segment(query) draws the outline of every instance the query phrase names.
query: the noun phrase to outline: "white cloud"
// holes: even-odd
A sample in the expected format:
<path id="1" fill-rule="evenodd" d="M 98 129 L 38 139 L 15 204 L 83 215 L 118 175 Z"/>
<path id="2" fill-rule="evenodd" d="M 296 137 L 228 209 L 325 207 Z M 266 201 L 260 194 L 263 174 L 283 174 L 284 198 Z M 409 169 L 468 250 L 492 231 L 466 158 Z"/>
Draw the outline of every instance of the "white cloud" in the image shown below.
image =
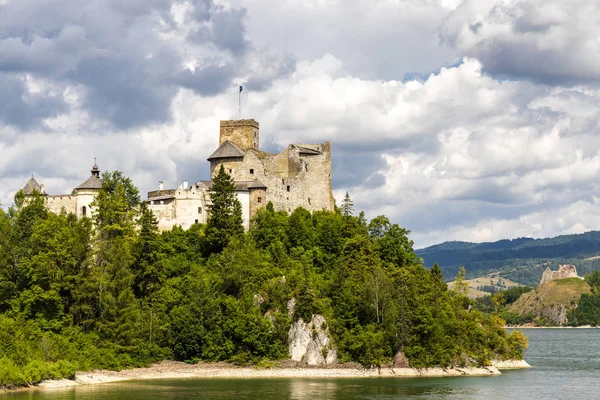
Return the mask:
<path id="1" fill-rule="evenodd" d="M 478 58 L 490 73 L 555 84 L 568 84 L 600 81 L 600 71 L 597 67 L 600 62 L 600 36 L 597 28 L 600 24 L 600 5 L 597 1 L 583 0 L 464 0 L 444 22 L 442 30 L 442 39 L 457 49 L 462 55 Z"/>
<path id="2" fill-rule="evenodd" d="M 25 91 L 5 113 L 25 127 L 27 111 L 43 123 L 18 130 L 15 123 L 0 125 L 0 198 L 4 206 L 34 171 L 50 193 L 68 192 L 88 176 L 94 156 L 102 169 L 122 169 L 145 192 L 155 187 L 159 179 L 172 186 L 185 179 L 190 181 L 208 178 L 207 156 L 217 147 L 219 119 L 237 118 L 238 84 L 243 83 L 243 117 L 260 121 L 262 147 L 273 151 L 291 142 L 332 141 L 335 195 L 339 200 L 348 189 L 358 210 L 364 209 L 371 217 L 382 213 L 411 230 L 418 247 L 446 240 L 491 240 L 524 236 L 548 236 L 598 228 L 600 224 L 597 177 L 600 172 L 600 94 L 585 60 L 584 47 L 575 39 L 585 39 L 587 46 L 595 46 L 588 22 L 594 18 L 573 10 L 565 20 L 563 3 L 549 1 L 548 8 L 530 9 L 538 2 L 433 0 L 381 1 L 371 8 L 361 2 L 295 1 L 231 0 L 223 10 L 232 13 L 231 24 L 247 23 L 232 30 L 248 34 L 219 37 L 224 49 L 236 49 L 235 43 L 252 43 L 252 52 L 220 51 L 219 60 L 240 59 L 245 68 L 233 72 L 231 82 L 209 95 L 188 85 L 179 86 L 160 111 L 170 118 L 126 128 L 104 122 L 109 109 L 93 113 L 84 100 L 89 93 L 86 83 L 64 85 L 49 76 L 23 72 L 19 85 L 10 87 L 14 92 Z M 199 68 L 206 55 L 175 32 L 198 33 L 200 28 L 187 20 L 192 2 L 179 2 L 167 12 L 175 20 L 151 26 L 182 62 Z M 510 71 L 490 49 L 498 47 L 522 68 Z M 160 58 L 162 53 L 153 47 L 136 49 L 146 63 Z M 443 35 L 456 46 L 456 52 L 437 44 L 437 32 L 444 19 Z M 57 112 L 49 112 L 56 97 L 65 103 Z M 531 58 L 544 66 L 538 71 L 527 66 Z M 458 60 L 457 54 L 466 57 L 454 66 L 439 68 Z M 403 79 L 410 71 L 417 72 L 415 80 Z M 565 65 L 553 66 L 554 59 L 563 58 Z M 62 68 L 69 68 L 68 60 L 58 61 Z M 572 25 L 582 25 L 565 35 Z"/>

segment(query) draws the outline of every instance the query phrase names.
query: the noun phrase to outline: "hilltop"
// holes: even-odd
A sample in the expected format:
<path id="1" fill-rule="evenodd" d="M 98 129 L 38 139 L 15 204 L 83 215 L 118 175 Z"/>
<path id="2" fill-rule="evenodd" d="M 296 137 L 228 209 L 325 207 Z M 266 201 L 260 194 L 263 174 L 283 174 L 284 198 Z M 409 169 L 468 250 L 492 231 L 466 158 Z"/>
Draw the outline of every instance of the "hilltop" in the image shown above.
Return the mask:
<path id="1" fill-rule="evenodd" d="M 453 241 L 439 244 L 422 249 L 416 250 L 417 255 L 423 259 L 424 265 L 429 267 L 436 263 L 440 266 L 445 278 L 449 280 L 455 277 L 459 267 L 465 266 L 469 278 L 478 277 L 497 271 L 504 278 L 526 285 L 534 286 L 538 284 L 542 272 L 548 267 L 555 269 L 561 264 L 571 264 L 576 266 L 582 276 L 594 270 L 600 270 L 600 231 L 591 231 L 582 234 L 566 235 L 544 239 L 522 238 L 492 242 L 476 243 Z"/>
<path id="2" fill-rule="evenodd" d="M 535 316 L 533 320 L 536 325 L 564 325 L 568 323 L 567 316 L 568 312 L 576 307 L 582 295 L 591 293 L 591 287 L 582 279 L 578 277 L 554 280 L 545 283 L 535 290 L 522 295 L 509 307 L 509 311 L 523 316 L 528 315 Z"/>

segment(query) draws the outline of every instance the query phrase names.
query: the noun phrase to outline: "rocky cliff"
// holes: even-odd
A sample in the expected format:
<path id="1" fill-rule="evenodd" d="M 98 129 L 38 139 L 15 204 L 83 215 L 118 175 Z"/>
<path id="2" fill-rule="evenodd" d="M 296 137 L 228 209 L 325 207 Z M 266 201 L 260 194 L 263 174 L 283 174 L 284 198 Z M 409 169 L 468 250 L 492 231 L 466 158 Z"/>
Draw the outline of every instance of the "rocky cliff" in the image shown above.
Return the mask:
<path id="1" fill-rule="evenodd" d="M 289 353 L 292 360 L 304 363 L 308 365 L 315 365 L 334 364 L 337 360 L 337 354 L 332 345 L 328 326 L 325 319 L 322 315 L 314 314 L 308 323 L 301 318 L 293 323 L 288 333 Z"/>

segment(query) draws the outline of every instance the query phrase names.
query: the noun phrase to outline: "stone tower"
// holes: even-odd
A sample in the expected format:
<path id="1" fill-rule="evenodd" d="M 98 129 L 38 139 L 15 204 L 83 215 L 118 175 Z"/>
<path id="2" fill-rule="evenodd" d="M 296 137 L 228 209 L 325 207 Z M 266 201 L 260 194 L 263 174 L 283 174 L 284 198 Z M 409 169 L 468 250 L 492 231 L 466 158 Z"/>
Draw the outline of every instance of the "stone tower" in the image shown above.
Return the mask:
<path id="1" fill-rule="evenodd" d="M 246 119 L 242 120 L 220 120 L 220 135 L 219 146 L 221 146 L 224 142 L 229 141 L 235 144 L 244 152 L 250 149 L 259 150 L 259 123 L 253 119 Z"/>

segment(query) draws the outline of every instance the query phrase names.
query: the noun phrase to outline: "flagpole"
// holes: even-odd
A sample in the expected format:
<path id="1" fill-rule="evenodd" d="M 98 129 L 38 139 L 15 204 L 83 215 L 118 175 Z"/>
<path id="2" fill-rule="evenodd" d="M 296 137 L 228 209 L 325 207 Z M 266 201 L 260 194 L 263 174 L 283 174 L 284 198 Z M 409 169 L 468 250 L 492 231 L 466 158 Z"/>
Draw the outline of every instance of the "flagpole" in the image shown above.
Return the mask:
<path id="1" fill-rule="evenodd" d="M 238 106 L 239 118 L 241 121 L 241 93 L 243 89 L 243 86 L 240 85 L 239 87 L 238 96 Z"/>

